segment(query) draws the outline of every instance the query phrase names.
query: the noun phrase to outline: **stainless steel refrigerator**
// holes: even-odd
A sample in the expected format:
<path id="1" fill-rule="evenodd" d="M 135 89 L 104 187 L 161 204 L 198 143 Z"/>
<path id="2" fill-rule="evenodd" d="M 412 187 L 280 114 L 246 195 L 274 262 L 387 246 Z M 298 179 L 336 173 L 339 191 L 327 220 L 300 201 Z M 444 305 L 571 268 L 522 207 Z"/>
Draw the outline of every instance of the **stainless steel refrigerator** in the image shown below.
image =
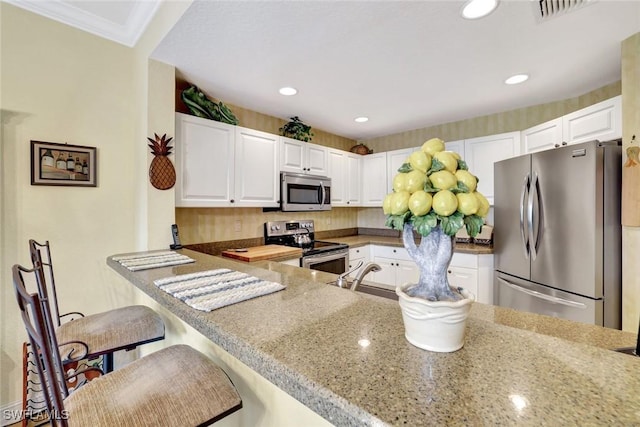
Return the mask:
<path id="1" fill-rule="evenodd" d="M 621 329 L 621 225 L 620 214 L 621 174 L 621 140 L 605 142 L 592 141 L 525 155 L 497 162 L 494 166 L 495 197 L 494 214 L 494 252 L 495 256 L 494 303 L 498 305 L 617 329 Z"/>

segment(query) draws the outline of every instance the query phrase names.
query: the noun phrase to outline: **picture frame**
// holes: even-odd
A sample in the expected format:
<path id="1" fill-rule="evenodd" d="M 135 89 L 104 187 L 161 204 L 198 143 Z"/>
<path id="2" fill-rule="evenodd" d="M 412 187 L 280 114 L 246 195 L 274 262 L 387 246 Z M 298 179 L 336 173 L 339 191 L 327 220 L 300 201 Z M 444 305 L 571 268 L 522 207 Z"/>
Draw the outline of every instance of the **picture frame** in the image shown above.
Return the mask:
<path id="1" fill-rule="evenodd" d="M 68 186 L 97 187 L 97 149 L 93 147 L 37 141 L 31 140 L 31 185 Z"/>

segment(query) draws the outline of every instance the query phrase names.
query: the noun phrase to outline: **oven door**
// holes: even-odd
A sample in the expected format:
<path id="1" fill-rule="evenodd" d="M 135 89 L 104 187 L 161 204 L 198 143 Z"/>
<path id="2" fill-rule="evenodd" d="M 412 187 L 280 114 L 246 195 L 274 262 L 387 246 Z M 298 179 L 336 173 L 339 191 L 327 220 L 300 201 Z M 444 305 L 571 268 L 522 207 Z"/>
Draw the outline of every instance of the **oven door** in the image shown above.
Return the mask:
<path id="1" fill-rule="evenodd" d="M 342 274 L 347 270 L 348 264 L 348 250 L 339 250 L 341 251 L 336 251 L 307 256 L 303 256 L 302 261 L 302 267 L 335 274 Z"/>
<path id="2" fill-rule="evenodd" d="M 309 175 L 286 173 L 282 173 L 281 178 L 281 207 L 282 211 L 322 211 L 331 209 L 331 179 L 327 177 L 313 176 Z"/>

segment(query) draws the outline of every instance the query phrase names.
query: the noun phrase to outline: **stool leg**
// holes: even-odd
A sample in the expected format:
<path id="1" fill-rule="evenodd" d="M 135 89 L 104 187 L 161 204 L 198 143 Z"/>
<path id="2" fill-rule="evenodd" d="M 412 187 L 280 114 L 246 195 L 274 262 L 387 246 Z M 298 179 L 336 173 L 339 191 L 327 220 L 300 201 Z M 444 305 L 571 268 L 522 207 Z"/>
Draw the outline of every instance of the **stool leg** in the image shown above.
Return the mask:
<path id="1" fill-rule="evenodd" d="M 103 371 L 105 374 L 113 371 L 113 353 L 108 353 L 103 355 Z"/>

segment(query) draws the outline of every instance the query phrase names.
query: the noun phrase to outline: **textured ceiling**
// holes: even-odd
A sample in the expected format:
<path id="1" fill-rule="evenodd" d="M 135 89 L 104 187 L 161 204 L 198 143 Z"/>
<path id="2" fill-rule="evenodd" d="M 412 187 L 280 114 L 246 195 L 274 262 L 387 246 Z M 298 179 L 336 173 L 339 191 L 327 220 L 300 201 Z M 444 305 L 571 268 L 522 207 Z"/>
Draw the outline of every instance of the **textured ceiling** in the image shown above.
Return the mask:
<path id="1" fill-rule="evenodd" d="M 496 10 L 486 18 L 469 21 L 459 16 L 463 1 L 207 1 L 194 2 L 153 53 L 153 58 L 176 66 L 178 74 L 216 99 L 284 119 L 296 115 L 312 127 L 355 139 L 364 139 L 574 97 L 619 80 L 621 41 L 640 31 L 640 1 L 597 0 L 583 7 L 541 22 L 535 14 L 536 1 L 502 1 Z M 158 1 L 2 0 L 132 47 L 157 9 Z M 531 79 L 522 85 L 510 86 L 503 84 L 504 79 L 515 73 L 529 73 Z M 294 86 L 300 91 L 295 97 L 283 97 L 276 92 L 281 86 Z M 362 115 L 370 117 L 369 123 L 355 123 L 352 119 Z"/>
<path id="2" fill-rule="evenodd" d="M 313 127 L 356 139 L 364 139 L 577 96 L 620 79 L 620 48 L 622 40 L 640 31 L 640 2 L 600 1 L 540 23 L 534 13 L 535 1 L 502 2 L 494 12 L 484 19 L 470 21 L 460 18 L 461 1 L 382 2 L 283 2 L 208 1 L 194 3 L 154 52 L 154 58 L 175 65 L 181 75 L 213 97 L 226 102 L 282 118 L 296 115 Z M 530 73 L 531 79 L 523 85 L 507 86 L 502 82 L 514 73 Z M 296 87 L 300 92 L 294 97 L 283 97 L 276 92 L 284 85 Z M 352 120 L 361 114 L 371 118 L 368 123 L 356 123 Z"/>

